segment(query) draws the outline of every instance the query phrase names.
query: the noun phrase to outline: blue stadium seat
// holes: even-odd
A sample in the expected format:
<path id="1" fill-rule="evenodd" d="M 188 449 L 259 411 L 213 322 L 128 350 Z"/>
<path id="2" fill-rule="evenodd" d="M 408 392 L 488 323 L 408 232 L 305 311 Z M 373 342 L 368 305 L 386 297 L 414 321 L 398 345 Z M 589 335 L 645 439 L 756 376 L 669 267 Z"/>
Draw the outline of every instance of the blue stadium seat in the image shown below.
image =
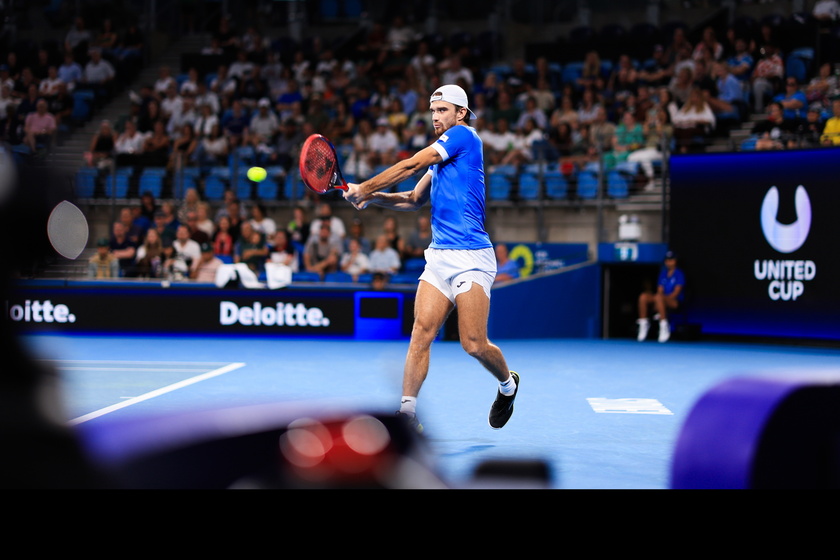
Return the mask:
<path id="1" fill-rule="evenodd" d="M 512 166 L 498 166 L 491 169 L 487 176 L 488 185 L 488 197 L 494 201 L 504 201 L 509 200 L 512 193 L 513 185 L 516 172 L 516 168 Z"/>
<path id="2" fill-rule="evenodd" d="M 617 169 L 608 170 L 606 177 L 607 181 L 607 194 L 613 198 L 625 198 L 629 195 L 630 179 L 629 174 Z"/>
<path id="3" fill-rule="evenodd" d="M 582 169 L 577 175 L 577 196 L 582 199 L 593 199 L 598 196 L 599 188 L 599 181 L 598 174 L 596 171 L 589 169 Z"/>
<path id="4" fill-rule="evenodd" d="M 215 201 L 222 200 L 224 196 L 224 193 L 228 186 L 226 181 L 220 176 L 211 174 L 205 179 L 204 192 L 204 196 L 209 200 Z"/>
<path id="5" fill-rule="evenodd" d="M 298 170 L 295 170 L 287 174 L 284 187 L 284 195 L 286 199 L 300 200 L 304 197 L 306 188 L 301 178 Z"/>
<path id="6" fill-rule="evenodd" d="M 331 273 L 327 273 L 324 278 L 324 281 L 327 282 L 348 283 L 353 282 L 353 277 L 349 273 L 343 272 L 335 272 Z"/>
<path id="7" fill-rule="evenodd" d="M 130 180 L 134 171 L 130 168 L 119 168 L 112 174 L 107 175 L 105 179 L 105 193 L 107 197 L 123 198 L 127 198 L 130 185 Z"/>
<path id="8" fill-rule="evenodd" d="M 539 173 L 532 170 L 522 172 L 519 176 L 518 187 L 518 195 L 521 200 L 527 200 L 529 201 L 538 200 L 540 196 L 541 183 Z"/>
<path id="9" fill-rule="evenodd" d="M 568 182 L 565 176 L 559 171 L 547 171 L 544 176 L 545 188 L 546 196 L 553 200 L 559 200 L 566 199 L 568 195 Z"/>
<path id="10" fill-rule="evenodd" d="M 236 197 L 243 201 L 251 200 L 253 197 L 253 183 L 243 172 L 237 176 L 235 187 Z"/>
<path id="11" fill-rule="evenodd" d="M 257 184 L 257 197 L 261 200 L 276 200 L 279 193 L 279 187 L 277 182 L 273 178 L 269 177 Z"/>
<path id="12" fill-rule="evenodd" d="M 292 274 L 292 282 L 321 282 L 321 277 L 317 273 L 307 272 L 297 272 Z"/>
<path id="13" fill-rule="evenodd" d="M 166 168 L 144 168 L 140 175 L 139 184 L 139 192 L 142 193 L 149 192 L 156 198 L 160 198 L 162 194 L 166 172 Z"/>
<path id="14" fill-rule="evenodd" d="M 78 198 L 91 198 L 95 197 L 96 179 L 99 171 L 93 167 L 84 167 L 77 170 L 75 178 L 75 193 Z"/>

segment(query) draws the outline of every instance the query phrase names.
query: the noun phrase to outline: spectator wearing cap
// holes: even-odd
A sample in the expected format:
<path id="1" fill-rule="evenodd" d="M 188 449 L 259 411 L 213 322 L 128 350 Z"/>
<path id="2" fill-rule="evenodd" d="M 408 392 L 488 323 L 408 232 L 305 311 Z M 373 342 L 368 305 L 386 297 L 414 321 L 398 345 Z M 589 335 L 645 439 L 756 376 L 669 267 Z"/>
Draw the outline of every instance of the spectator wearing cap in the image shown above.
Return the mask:
<path id="1" fill-rule="evenodd" d="M 370 142 L 370 150 L 372 158 L 371 162 L 373 166 L 382 165 L 391 165 L 397 161 L 397 154 L 400 148 L 400 141 L 395 131 L 390 127 L 387 117 L 379 117 L 376 122 L 376 127 L 371 135 Z"/>
<path id="2" fill-rule="evenodd" d="M 664 263 L 659 275 L 655 292 L 647 290 L 640 294 L 638 301 L 638 331 L 637 340 L 643 341 L 647 338 L 649 327 L 648 314 L 653 307 L 659 318 L 659 342 L 666 342 L 670 337 L 670 326 L 667 315 L 680 307 L 684 299 L 685 276 L 683 272 L 677 265 L 677 255 L 672 251 L 667 251 L 664 257 Z"/>
<path id="3" fill-rule="evenodd" d="M 201 250 L 200 257 L 192 263 L 190 271 L 190 279 L 199 282 L 204 282 L 211 283 L 215 282 L 216 274 L 219 268 L 224 263 L 215 255 L 212 244 L 205 242 L 200 245 Z"/>
<path id="4" fill-rule="evenodd" d="M 257 104 L 257 110 L 251 118 L 246 133 L 246 143 L 254 147 L 263 150 L 268 150 L 268 148 L 276 139 L 280 131 L 280 122 L 276 114 L 271 108 L 271 104 L 268 98 L 261 98 Z"/>
<path id="5" fill-rule="evenodd" d="M 95 279 L 105 279 L 116 278 L 120 277 L 119 260 L 110 251 L 108 238 L 100 238 L 97 242 L 97 247 L 96 254 L 88 261 L 88 277 Z"/>

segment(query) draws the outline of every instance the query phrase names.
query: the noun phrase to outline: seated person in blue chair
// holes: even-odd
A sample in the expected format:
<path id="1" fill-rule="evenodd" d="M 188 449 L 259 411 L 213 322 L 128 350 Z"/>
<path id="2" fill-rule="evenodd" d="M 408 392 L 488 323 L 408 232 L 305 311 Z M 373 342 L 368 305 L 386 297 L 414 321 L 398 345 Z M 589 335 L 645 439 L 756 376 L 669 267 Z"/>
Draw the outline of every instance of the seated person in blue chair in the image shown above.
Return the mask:
<path id="1" fill-rule="evenodd" d="M 638 327 L 638 341 L 644 341 L 647 337 L 650 325 L 648 317 L 649 310 L 653 307 L 659 318 L 659 342 L 665 342 L 669 340 L 671 334 L 668 314 L 678 309 L 683 301 L 684 295 L 685 277 L 683 272 L 677 265 L 677 257 L 673 251 L 668 251 L 664 258 L 664 263 L 657 281 L 657 288 L 655 293 L 645 292 L 639 295 L 638 306 L 639 317 L 637 321 Z"/>

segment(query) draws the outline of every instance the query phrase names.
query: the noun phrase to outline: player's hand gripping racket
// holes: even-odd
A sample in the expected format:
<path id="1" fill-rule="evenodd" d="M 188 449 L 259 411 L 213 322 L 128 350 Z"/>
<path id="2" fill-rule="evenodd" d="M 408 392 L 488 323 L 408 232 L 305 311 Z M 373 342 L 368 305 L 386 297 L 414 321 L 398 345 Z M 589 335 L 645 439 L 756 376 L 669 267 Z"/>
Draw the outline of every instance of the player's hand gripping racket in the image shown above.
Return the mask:
<path id="1" fill-rule="evenodd" d="M 318 134 L 313 134 L 306 139 L 301 150 L 299 168 L 302 181 L 308 188 L 317 193 L 324 194 L 334 188 L 345 190 L 349 188 L 341 173 L 336 151 L 332 143 L 325 136 Z"/>

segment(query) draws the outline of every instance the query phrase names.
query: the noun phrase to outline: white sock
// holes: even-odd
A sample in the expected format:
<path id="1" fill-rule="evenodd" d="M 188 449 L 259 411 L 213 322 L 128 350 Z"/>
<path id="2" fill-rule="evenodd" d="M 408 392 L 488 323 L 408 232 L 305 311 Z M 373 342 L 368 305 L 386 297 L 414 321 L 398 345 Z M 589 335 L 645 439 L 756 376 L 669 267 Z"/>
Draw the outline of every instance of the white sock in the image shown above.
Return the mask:
<path id="1" fill-rule="evenodd" d="M 405 414 L 416 415 L 416 404 L 417 400 L 416 397 L 402 396 L 401 401 L 400 408 L 400 412 Z"/>
<path id="2" fill-rule="evenodd" d="M 499 389 L 502 394 L 506 396 L 513 395 L 516 389 L 516 383 L 513 375 L 510 375 L 507 381 L 499 383 Z"/>

